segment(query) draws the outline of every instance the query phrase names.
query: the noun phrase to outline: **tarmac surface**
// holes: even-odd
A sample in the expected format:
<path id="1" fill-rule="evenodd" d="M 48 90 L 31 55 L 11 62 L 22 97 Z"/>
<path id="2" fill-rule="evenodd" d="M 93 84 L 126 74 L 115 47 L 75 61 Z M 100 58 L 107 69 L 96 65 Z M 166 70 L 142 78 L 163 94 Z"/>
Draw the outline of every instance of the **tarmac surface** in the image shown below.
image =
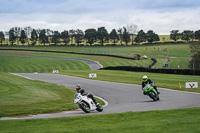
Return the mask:
<path id="1" fill-rule="evenodd" d="M 130 112 L 142 111 L 159 110 L 176 109 L 183 108 L 200 107 L 200 93 L 187 92 L 181 91 L 172 90 L 163 88 L 157 88 L 160 92 L 160 100 L 155 102 L 147 96 L 143 95 L 140 85 L 111 82 L 94 80 L 81 78 L 56 74 L 44 74 L 40 73 L 36 74 L 30 73 L 15 73 L 15 75 L 21 76 L 33 80 L 38 80 L 42 81 L 56 84 L 64 86 L 70 88 L 74 89 L 77 84 L 81 84 L 83 89 L 87 90 L 88 92 L 93 94 L 96 96 L 100 97 L 109 103 L 104 108 L 103 112 L 94 111 L 90 113 L 85 113 L 80 109 L 72 111 L 66 111 L 54 113 L 23 116 L 11 117 L 4 117 L 0 118 L 0 120 L 19 119 L 29 119 L 46 118 L 67 117 L 84 115 L 103 114 L 115 113 Z"/>

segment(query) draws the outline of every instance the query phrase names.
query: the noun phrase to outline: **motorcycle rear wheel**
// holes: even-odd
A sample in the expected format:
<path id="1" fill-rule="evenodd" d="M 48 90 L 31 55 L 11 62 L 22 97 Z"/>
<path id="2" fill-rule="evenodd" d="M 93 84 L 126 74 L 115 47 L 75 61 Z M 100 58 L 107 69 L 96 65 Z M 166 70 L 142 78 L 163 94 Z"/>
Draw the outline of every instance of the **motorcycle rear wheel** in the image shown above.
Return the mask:
<path id="1" fill-rule="evenodd" d="M 157 96 L 157 100 L 160 100 L 159 95 Z"/>
<path id="2" fill-rule="evenodd" d="M 100 112 L 104 111 L 103 110 L 103 108 L 101 104 L 97 105 L 97 106 L 96 110 Z"/>

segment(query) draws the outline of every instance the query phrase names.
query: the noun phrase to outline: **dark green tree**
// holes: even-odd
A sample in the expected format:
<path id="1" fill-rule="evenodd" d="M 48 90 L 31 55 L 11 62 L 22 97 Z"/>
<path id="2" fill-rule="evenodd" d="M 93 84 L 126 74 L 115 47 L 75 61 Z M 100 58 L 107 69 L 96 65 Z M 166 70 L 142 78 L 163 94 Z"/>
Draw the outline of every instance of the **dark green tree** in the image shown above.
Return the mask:
<path id="1" fill-rule="evenodd" d="M 194 35 L 195 33 L 195 39 L 198 39 L 200 42 L 200 30 L 196 31 L 195 31 Z"/>
<path id="2" fill-rule="evenodd" d="M 154 37 L 155 40 L 153 41 L 160 41 L 160 38 L 158 34 L 155 34 Z"/>
<path id="3" fill-rule="evenodd" d="M 101 28 L 98 28 L 97 33 L 97 37 L 100 41 L 100 44 L 103 46 L 105 42 L 109 40 L 109 35 L 106 29 L 104 28 L 106 27 L 100 27 Z"/>
<path id="4" fill-rule="evenodd" d="M 123 40 L 127 46 L 130 41 L 130 35 L 127 30 L 126 27 L 123 27 Z"/>
<path id="5" fill-rule="evenodd" d="M 145 42 L 146 40 L 146 35 L 144 31 L 142 30 L 140 30 L 137 35 L 135 39 L 135 42 L 138 43 Z"/>
<path id="6" fill-rule="evenodd" d="M 48 40 L 48 36 L 46 34 L 46 30 L 44 29 L 42 30 L 41 30 L 39 34 L 39 38 L 40 42 L 44 44 L 45 46 L 45 42 L 46 43 L 50 42 Z"/>
<path id="7" fill-rule="evenodd" d="M 17 37 L 15 36 L 14 29 L 10 29 L 9 32 L 9 40 L 11 44 L 12 46 L 16 40 Z"/>
<path id="8" fill-rule="evenodd" d="M 115 46 L 116 44 L 119 40 L 119 37 L 115 29 L 113 29 L 110 34 L 110 39 L 114 44 Z"/>
<path id="9" fill-rule="evenodd" d="M 84 32 L 82 30 L 78 29 L 76 30 L 75 31 L 75 42 L 77 43 L 78 47 L 79 45 L 82 41 L 84 36 Z"/>
<path id="10" fill-rule="evenodd" d="M 14 30 L 14 34 L 16 38 L 17 43 L 19 46 L 19 41 L 20 35 L 22 28 L 18 27 L 12 27 L 14 28 L 10 28 Z"/>
<path id="11" fill-rule="evenodd" d="M 70 41 L 70 39 L 69 32 L 65 30 L 62 32 L 61 33 L 61 39 L 62 37 L 64 44 L 65 42 L 65 47 Z"/>
<path id="12" fill-rule="evenodd" d="M 88 42 L 91 46 L 97 39 L 97 33 L 96 29 L 90 28 L 92 29 L 86 29 L 85 32 L 85 36 L 83 37 L 87 40 L 87 44 Z"/>
<path id="13" fill-rule="evenodd" d="M 160 40 L 158 34 L 154 33 L 153 30 L 149 30 L 146 34 L 146 38 L 149 43 L 151 43 L 155 41 L 159 41 Z"/>
<path id="14" fill-rule="evenodd" d="M 1 30 L 0 34 L 0 38 L 1 46 L 2 44 L 5 40 L 5 36 L 3 32 Z"/>
<path id="15" fill-rule="evenodd" d="M 194 32 L 189 30 L 184 30 L 181 35 L 181 39 L 183 40 L 187 40 L 185 41 L 190 42 L 191 38 L 193 40 L 195 36 L 194 37 Z"/>
<path id="16" fill-rule="evenodd" d="M 25 43 L 27 38 L 26 34 L 24 30 L 21 30 L 21 32 L 19 40 L 24 46 Z"/>
<path id="17" fill-rule="evenodd" d="M 61 34 L 57 31 L 54 31 L 52 38 L 52 41 L 56 46 L 58 42 L 59 43 L 61 38 Z"/>
<path id="18" fill-rule="evenodd" d="M 180 35 L 179 30 L 174 30 L 170 31 L 170 39 L 174 40 L 176 42 L 179 38 L 180 40 L 181 33 Z"/>
<path id="19" fill-rule="evenodd" d="M 190 42 L 190 46 L 191 52 L 193 53 L 193 57 L 192 55 L 190 62 L 189 60 L 189 67 L 194 70 L 200 70 L 200 41 L 196 42 Z"/>
<path id="20" fill-rule="evenodd" d="M 31 33 L 31 37 L 32 45 L 35 45 L 37 43 L 38 37 L 38 36 L 37 32 L 34 28 Z"/>

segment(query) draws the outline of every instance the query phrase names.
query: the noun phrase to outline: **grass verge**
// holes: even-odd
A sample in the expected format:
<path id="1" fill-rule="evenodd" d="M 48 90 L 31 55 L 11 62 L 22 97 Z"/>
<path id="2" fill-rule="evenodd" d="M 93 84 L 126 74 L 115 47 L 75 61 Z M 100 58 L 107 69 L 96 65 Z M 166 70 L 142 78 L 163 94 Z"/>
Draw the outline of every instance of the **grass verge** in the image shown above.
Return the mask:
<path id="1" fill-rule="evenodd" d="M 185 88 L 185 82 L 199 82 L 200 84 L 200 76 L 186 75 L 165 74 L 141 72 L 121 71 L 103 70 L 88 70 L 90 71 L 85 70 L 81 71 L 81 70 L 79 71 L 63 71 L 59 74 L 74 76 L 78 77 L 87 78 L 89 79 L 89 73 L 95 73 L 97 74 L 97 78 L 92 78 L 95 80 L 101 80 L 106 81 L 117 82 L 133 84 L 138 84 L 140 85 L 142 81 L 142 76 L 145 75 L 146 75 L 156 83 L 156 86 L 164 88 L 167 88 L 177 90 L 188 91 L 195 92 L 199 92 L 200 94 L 200 89 L 198 88 Z M 179 83 L 181 84 L 181 88 L 179 88 Z"/>
<path id="2" fill-rule="evenodd" d="M 54 112 L 70 110 L 76 109 L 79 107 L 73 103 L 75 90 L 70 89 L 65 87 L 40 81 L 30 80 L 10 74 L 6 73 L 0 73 L 0 117 L 10 116 L 17 115 L 38 114 Z M 104 104 L 100 99 L 96 98 L 99 103 Z"/>
<path id="3" fill-rule="evenodd" d="M 62 86 L 57 85 L 39 81 L 31 80 L 16 76 L 6 73 L 0 73 L 0 117 L 17 115 L 34 114 L 39 114 L 49 112 L 55 112 L 59 111 L 76 109 L 77 107 L 73 102 L 73 96 L 75 92 L 74 90 L 66 88 Z"/>
<path id="4" fill-rule="evenodd" d="M 36 133 L 49 132 L 47 133 L 56 132 L 74 132 L 89 133 L 87 132 L 110 133 L 136 133 L 141 132 L 150 133 L 154 132 L 161 133 L 195 133 L 200 132 L 200 128 L 199 126 L 200 120 L 199 111 L 200 113 L 200 108 L 190 108 L 188 109 L 167 110 L 161 111 L 135 112 L 120 113 L 114 114 L 98 115 L 88 116 L 68 117 L 64 118 L 42 119 L 16 120 L 12 120 L 0 121 L 0 126 L 1 132 L 18 132 L 23 133 L 27 132 L 32 133 Z"/>
<path id="5" fill-rule="evenodd" d="M 61 60 L 44 58 L 27 57 L 19 56 L 9 56 L 1 55 L 0 58 L 0 63 L 1 61 L 0 68 L 0 72 L 8 72 L 29 73 L 38 72 L 40 73 L 51 72 L 54 70 L 61 70 L 59 71 L 66 70 L 88 70 L 90 69 L 88 65 L 82 62 L 78 61 Z"/>

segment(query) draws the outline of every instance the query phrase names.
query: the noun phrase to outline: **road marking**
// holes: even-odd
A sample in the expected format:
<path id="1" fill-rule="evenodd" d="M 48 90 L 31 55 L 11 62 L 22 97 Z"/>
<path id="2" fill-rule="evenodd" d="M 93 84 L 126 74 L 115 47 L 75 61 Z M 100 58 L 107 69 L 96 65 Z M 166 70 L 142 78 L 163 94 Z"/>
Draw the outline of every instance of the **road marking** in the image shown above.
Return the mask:
<path id="1" fill-rule="evenodd" d="M 36 79 L 29 78 L 25 76 L 19 75 L 21 74 L 11 73 L 12 74 L 16 76 L 23 77 L 30 80 L 34 80 Z"/>

